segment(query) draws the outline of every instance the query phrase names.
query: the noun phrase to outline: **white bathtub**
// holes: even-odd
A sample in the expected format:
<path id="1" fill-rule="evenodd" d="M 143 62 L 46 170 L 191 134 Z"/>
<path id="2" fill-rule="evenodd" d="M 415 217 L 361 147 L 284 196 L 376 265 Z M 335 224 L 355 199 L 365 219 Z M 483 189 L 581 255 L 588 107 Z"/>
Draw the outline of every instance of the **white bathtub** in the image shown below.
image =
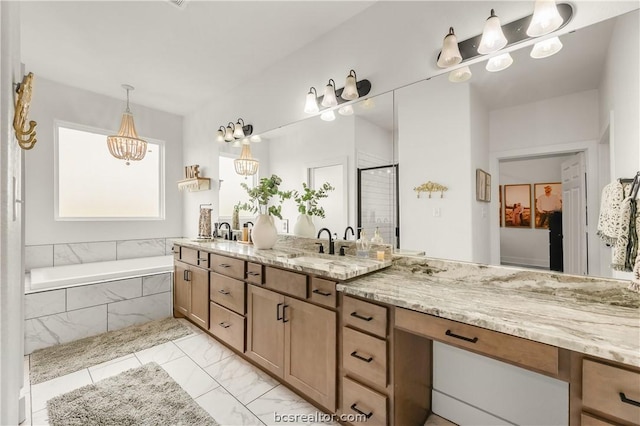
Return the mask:
<path id="1" fill-rule="evenodd" d="M 169 272 L 173 271 L 173 255 L 161 256 L 79 264 L 32 269 L 30 273 L 25 275 L 25 289 L 27 294 L 44 290 L 63 288 L 129 278 Z"/>

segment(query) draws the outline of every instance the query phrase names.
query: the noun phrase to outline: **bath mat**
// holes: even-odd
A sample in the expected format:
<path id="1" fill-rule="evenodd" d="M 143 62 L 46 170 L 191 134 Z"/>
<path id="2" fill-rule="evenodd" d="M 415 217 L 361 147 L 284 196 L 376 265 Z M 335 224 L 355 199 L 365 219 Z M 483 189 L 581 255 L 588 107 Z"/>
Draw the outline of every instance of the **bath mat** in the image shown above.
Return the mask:
<path id="1" fill-rule="evenodd" d="M 53 398 L 47 402 L 49 424 L 53 426 L 117 425 L 213 425 L 217 424 L 204 409 L 199 406 L 157 363 L 149 363 L 144 365 Z"/>
<path id="2" fill-rule="evenodd" d="M 63 344 L 41 349 L 33 352 L 30 358 L 30 378 L 31 384 L 36 384 L 98 364 L 179 338 L 194 333 L 191 329 L 173 317 L 127 327 Z"/>

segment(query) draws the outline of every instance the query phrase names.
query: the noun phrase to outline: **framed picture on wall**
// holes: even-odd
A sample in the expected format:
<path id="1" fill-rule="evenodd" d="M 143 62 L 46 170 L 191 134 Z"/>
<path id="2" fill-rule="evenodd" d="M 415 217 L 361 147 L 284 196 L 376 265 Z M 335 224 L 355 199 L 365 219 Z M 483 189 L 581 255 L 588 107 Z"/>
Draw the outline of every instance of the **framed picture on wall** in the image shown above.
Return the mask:
<path id="1" fill-rule="evenodd" d="M 481 169 L 476 169 L 476 201 L 491 202 L 491 175 Z"/>
<path id="2" fill-rule="evenodd" d="M 531 228 L 531 184 L 514 184 L 512 185 L 505 185 L 504 204 L 505 227 Z"/>
<path id="3" fill-rule="evenodd" d="M 562 212 L 562 185 L 558 182 L 553 183 L 535 183 L 534 186 L 535 212 L 535 228 L 540 229 L 549 229 L 549 220 L 552 213 L 558 211 Z"/>

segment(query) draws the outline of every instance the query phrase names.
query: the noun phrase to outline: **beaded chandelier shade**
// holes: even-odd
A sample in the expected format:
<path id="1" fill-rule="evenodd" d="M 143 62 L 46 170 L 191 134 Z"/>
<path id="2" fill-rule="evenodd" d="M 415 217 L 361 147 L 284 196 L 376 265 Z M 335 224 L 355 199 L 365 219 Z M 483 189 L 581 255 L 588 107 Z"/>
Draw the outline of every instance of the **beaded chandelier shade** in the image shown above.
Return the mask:
<path id="1" fill-rule="evenodd" d="M 147 150 L 147 142 L 139 138 L 136 131 L 132 113 L 129 106 L 129 91 L 134 89 L 132 86 L 126 85 L 121 86 L 127 91 L 127 100 L 126 109 L 123 114 L 120 128 L 118 134 L 107 137 L 107 143 L 110 153 L 116 158 L 125 160 L 127 166 L 132 161 L 139 161 L 144 158 Z"/>
<path id="2" fill-rule="evenodd" d="M 235 168 L 237 174 L 244 176 L 249 176 L 254 175 L 257 173 L 259 166 L 259 161 L 252 158 L 249 142 L 243 143 L 242 148 L 241 154 L 239 158 L 234 160 L 234 164 Z"/>

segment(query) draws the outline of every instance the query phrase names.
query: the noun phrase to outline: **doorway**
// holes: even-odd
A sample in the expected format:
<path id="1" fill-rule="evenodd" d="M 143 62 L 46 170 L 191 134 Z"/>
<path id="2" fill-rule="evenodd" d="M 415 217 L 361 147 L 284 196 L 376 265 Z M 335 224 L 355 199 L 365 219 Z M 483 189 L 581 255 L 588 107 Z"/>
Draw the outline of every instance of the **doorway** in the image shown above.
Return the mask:
<path id="1" fill-rule="evenodd" d="M 398 182 L 397 177 L 398 165 L 385 165 L 358 169 L 357 194 L 358 200 L 357 207 L 357 228 L 365 230 L 368 239 L 372 237 L 377 228 L 385 244 L 391 244 L 396 248 L 400 248 L 399 233 L 399 217 Z"/>

